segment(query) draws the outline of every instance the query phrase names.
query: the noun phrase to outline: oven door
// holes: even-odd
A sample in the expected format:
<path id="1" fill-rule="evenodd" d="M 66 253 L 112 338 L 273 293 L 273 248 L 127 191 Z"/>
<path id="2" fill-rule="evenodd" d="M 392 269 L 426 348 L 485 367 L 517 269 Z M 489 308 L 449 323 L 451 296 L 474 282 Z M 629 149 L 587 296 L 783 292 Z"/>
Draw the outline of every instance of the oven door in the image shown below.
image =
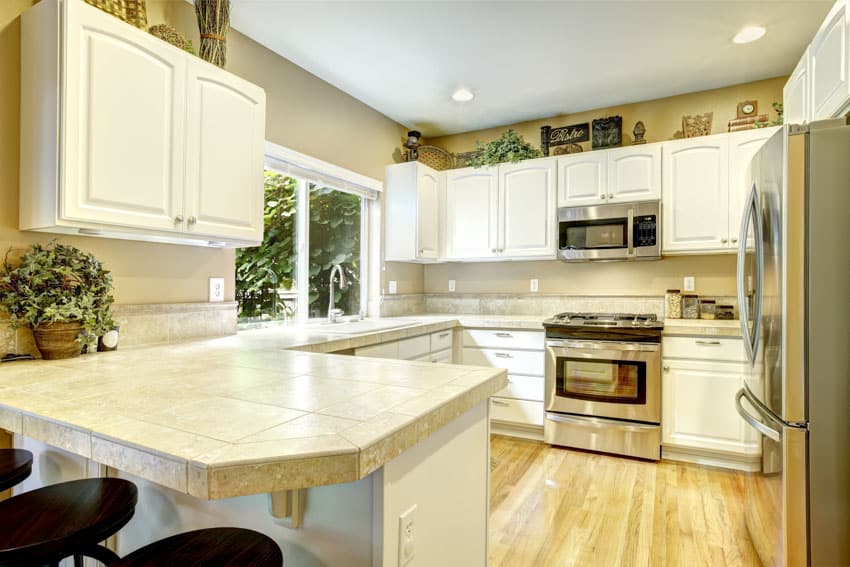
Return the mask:
<path id="1" fill-rule="evenodd" d="M 551 340 L 547 341 L 545 377 L 545 395 L 546 411 L 654 423 L 660 423 L 660 345 L 655 343 L 633 343 L 606 341 L 564 340 Z"/>

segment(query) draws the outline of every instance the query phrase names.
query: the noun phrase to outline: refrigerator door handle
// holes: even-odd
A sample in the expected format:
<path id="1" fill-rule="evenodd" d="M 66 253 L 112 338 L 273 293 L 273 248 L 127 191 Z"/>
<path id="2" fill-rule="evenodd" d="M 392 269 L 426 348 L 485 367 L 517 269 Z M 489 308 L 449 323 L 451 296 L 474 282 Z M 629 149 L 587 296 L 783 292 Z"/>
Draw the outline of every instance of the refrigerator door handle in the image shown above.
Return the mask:
<path id="1" fill-rule="evenodd" d="M 740 322 L 746 354 L 751 365 L 755 365 L 760 334 L 762 304 L 763 274 L 763 236 L 760 203 L 756 186 L 754 183 L 747 199 L 746 208 L 742 220 L 738 244 L 737 273 L 737 290 Z M 756 283 L 753 293 L 753 313 L 749 312 L 746 290 L 746 254 L 748 242 L 748 229 L 751 224 L 753 228 L 754 238 Z M 748 323 L 752 317 L 752 328 Z"/>
<path id="2" fill-rule="evenodd" d="M 742 419 L 755 429 L 765 436 L 777 442 L 781 442 L 782 438 L 782 431 L 777 431 L 760 421 L 749 413 L 742 405 L 741 400 L 743 397 L 747 397 L 745 389 L 742 388 L 735 396 L 735 401 L 736 409 Z"/>

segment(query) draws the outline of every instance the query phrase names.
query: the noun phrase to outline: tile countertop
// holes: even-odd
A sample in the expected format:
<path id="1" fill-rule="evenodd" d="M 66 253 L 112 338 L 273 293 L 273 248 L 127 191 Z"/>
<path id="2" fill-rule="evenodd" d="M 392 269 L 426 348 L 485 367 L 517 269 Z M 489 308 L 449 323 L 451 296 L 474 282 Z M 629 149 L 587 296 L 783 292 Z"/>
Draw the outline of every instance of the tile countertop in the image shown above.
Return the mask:
<path id="1" fill-rule="evenodd" d="M 17 362 L 0 365 L 0 428 L 18 433 L 199 498 L 213 499 L 355 481 L 363 478 L 507 385 L 506 372 L 501 369 L 326 355 L 285 350 L 300 340 L 278 329 L 262 329 L 224 338 L 150 347 L 130 348 L 60 361 Z M 447 327 L 445 320 L 425 324 Z"/>

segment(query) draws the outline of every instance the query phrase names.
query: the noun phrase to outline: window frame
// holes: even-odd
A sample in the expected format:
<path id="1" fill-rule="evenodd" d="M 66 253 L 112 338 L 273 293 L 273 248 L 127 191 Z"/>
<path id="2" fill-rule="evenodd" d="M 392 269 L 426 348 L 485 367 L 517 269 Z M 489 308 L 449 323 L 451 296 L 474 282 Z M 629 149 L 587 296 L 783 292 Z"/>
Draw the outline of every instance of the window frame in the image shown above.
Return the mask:
<path id="1" fill-rule="evenodd" d="M 296 182 L 296 268 L 295 272 L 296 312 L 293 319 L 297 325 L 326 320 L 326 317 L 309 319 L 309 231 L 310 213 L 309 184 L 313 184 L 358 196 L 361 204 L 360 249 L 360 298 L 359 313 L 346 313 L 345 317 L 356 315 L 376 316 L 374 305 L 380 305 L 380 299 L 373 297 L 376 287 L 372 284 L 380 280 L 380 255 L 374 244 L 380 242 L 380 211 L 383 187 L 382 182 L 272 143 L 267 141 L 264 158 L 264 170 L 269 170 L 294 178 Z"/>

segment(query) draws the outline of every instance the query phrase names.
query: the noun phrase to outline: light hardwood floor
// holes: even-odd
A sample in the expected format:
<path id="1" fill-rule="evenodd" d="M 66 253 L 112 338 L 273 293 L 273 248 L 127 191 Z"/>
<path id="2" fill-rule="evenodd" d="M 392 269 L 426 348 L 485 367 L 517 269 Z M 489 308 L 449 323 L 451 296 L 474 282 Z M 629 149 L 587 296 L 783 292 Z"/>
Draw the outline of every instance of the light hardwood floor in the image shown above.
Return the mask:
<path id="1" fill-rule="evenodd" d="M 493 435 L 491 447 L 490 567 L 634 567 L 650 566 L 689 567 L 761 566 L 747 531 L 744 520 L 746 483 L 755 481 L 755 475 L 671 462 L 654 463 L 552 447 L 543 443 Z"/>

